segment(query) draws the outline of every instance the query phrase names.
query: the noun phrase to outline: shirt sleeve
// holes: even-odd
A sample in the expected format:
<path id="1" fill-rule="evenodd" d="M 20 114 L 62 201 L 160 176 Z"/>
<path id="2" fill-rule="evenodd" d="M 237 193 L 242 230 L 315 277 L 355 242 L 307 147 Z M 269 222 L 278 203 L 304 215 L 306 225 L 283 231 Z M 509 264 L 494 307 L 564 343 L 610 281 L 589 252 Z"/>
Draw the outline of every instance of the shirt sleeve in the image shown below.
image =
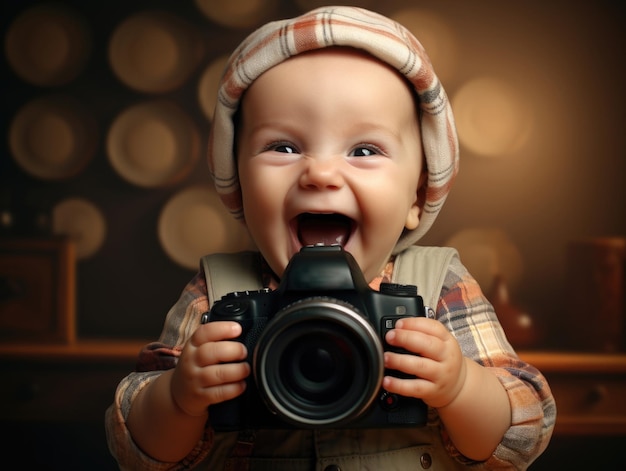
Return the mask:
<path id="1" fill-rule="evenodd" d="M 491 305 L 483 294 L 477 282 L 469 273 L 456 256 L 451 264 L 445 280 L 437 310 L 437 319 L 444 324 L 457 340 L 464 355 L 486 368 L 490 369 L 502 384 L 508 395 L 512 411 L 510 427 L 490 459 L 483 463 L 482 469 L 506 469 L 517 470 L 526 469 L 545 449 L 550 441 L 556 418 L 556 407 L 554 399 L 546 379 L 536 368 L 521 360 L 510 345 Z M 444 441 L 449 452 L 462 462 L 468 462 L 447 438 L 444 430 Z"/>
<path id="2" fill-rule="evenodd" d="M 184 344 L 200 324 L 200 318 L 208 309 L 208 303 L 204 273 L 199 272 L 186 286 L 177 302 L 168 312 L 159 341 L 149 344 L 143 348 L 138 358 L 136 370 L 121 380 L 116 390 L 114 403 L 105 412 L 105 424 L 108 446 L 122 471 L 140 469 L 150 471 L 189 469 L 206 457 L 212 443 L 212 432 L 208 427 L 196 446 L 185 459 L 178 463 L 165 463 L 157 461 L 144 453 L 134 442 L 126 425 L 126 420 L 133 401 L 139 392 L 163 371 L 174 367 Z"/>

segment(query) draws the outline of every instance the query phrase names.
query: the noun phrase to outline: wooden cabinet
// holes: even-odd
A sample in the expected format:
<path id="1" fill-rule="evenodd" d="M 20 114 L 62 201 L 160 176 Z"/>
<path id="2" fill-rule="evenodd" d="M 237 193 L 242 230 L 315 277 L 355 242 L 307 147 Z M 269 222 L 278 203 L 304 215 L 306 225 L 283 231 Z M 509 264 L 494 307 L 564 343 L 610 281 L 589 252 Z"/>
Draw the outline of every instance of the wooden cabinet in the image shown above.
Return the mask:
<path id="1" fill-rule="evenodd" d="M 12 238 L 0 237 L 0 341 L 37 343 L 41 342 L 72 343 L 76 340 L 76 271 L 74 243 L 68 237 L 42 237 Z"/>
<path id="2" fill-rule="evenodd" d="M 626 435 L 626 355 L 610 354 L 594 354 L 522 352 L 520 356 L 540 370 L 547 378 L 557 404 L 557 420 L 554 434 L 563 435 Z"/>
<path id="3" fill-rule="evenodd" d="M 0 345 L 0 369 L 3 379 L 0 391 L 0 419 L 19 421 L 102 421 L 104 410 L 113 400 L 115 389 L 119 381 L 133 369 L 136 357 L 141 347 L 139 343 L 84 342 L 70 345 Z"/>
<path id="4" fill-rule="evenodd" d="M 530 471 L 576 470 L 589 470 L 616 471 L 626 469 L 626 459 L 623 450 L 626 439 L 626 355 L 574 353 L 536 352 L 519 352 L 521 357 L 539 369 L 547 378 L 557 404 L 557 419 L 554 433 L 548 448 L 530 467 Z"/>
<path id="5" fill-rule="evenodd" d="M 107 450 L 103 418 L 106 408 L 112 403 L 116 386 L 121 378 L 133 369 L 138 352 L 147 341 L 92 342 L 81 341 L 68 345 L 0 345 L 0 373 L 3 377 L 0 392 L 0 420 L 4 430 L 12 430 L 6 449 L 20 457 L 29 456 L 29 464 L 47 469 L 71 469 L 110 470 L 117 469 Z M 626 355 L 587 354 L 535 352 L 521 352 L 520 356 L 543 372 L 548 379 L 557 403 L 558 415 L 553 444 L 531 469 L 547 469 L 564 463 L 561 453 L 566 454 L 573 443 L 583 442 L 588 451 L 596 447 L 612 447 L 626 435 Z M 606 450 L 600 450 L 605 459 L 611 459 Z"/>

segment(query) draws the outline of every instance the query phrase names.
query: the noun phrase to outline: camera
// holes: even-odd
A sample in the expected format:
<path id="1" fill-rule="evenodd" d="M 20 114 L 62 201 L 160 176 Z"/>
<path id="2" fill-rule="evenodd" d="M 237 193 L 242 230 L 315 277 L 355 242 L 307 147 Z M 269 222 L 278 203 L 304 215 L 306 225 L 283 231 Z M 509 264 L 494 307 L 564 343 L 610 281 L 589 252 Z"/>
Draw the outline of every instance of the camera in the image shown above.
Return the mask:
<path id="1" fill-rule="evenodd" d="M 385 333 L 394 328 L 397 319 L 426 315 L 426 308 L 414 285 L 382 284 L 379 292 L 370 288 L 353 256 L 340 246 L 304 246 L 290 261 L 277 290 L 231 292 L 216 301 L 210 311 L 202 316 L 202 323 L 217 321 L 236 321 L 242 326 L 242 335 L 237 339 L 247 347 L 252 371 L 245 391 L 240 397 L 209 406 L 209 420 L 216 431 L 277 428 L 386 428 L 422 425 L 426 423 L 427 408 L 423 401 L 390 393 L 381 388 L 383 375 L 408 376 L 396 371 L 389 371 L 384 368 L 383 351 L 405 351 L 393 348 L 385 342 Z"/>

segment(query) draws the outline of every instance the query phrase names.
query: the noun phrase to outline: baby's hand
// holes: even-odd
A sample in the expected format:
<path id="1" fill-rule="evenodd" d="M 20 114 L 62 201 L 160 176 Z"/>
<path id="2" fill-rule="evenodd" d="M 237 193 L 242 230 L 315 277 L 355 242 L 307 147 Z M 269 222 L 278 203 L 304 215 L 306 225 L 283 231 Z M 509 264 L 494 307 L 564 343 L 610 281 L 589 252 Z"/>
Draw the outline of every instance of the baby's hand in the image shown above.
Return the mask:
<path id="1" fill-rule="evenodd" d="M 183 349 L 171 379 L 171 390 L 172 398 L 178 408 L 189 415 L 196 416 L 206 415 L 208 405 L 225 401 L 238 396 L 244 391 L 246 386 L 245 379 L 250 373 L 250 366 L 245 360 L 247 356 L 247 349 L 242 343 L 229 340 L 238 337 L 241 333 L 241 325 L 235 322 L 226 321 L 203 324 L 196 330 Z"/>
<path id="2" fill-rule="evenodd" d="M 440 408 L 450 404 L 460 391 L 465 380 L 466 364 L 457 341 L 441 323 L 433 319 L 422 317 L 400 319 L 395 328 L 387 333 L 386 340 L 392 346 L 402 348 L 415 354 L 405 354 L 389 352 L 384 353 L 385 367 L 416 376 L 416 378 L 403 379 L 386 375 L 383 381 L 383 387 L 390 392 L 406 396 L 420 398 L 431 407 Z"/>

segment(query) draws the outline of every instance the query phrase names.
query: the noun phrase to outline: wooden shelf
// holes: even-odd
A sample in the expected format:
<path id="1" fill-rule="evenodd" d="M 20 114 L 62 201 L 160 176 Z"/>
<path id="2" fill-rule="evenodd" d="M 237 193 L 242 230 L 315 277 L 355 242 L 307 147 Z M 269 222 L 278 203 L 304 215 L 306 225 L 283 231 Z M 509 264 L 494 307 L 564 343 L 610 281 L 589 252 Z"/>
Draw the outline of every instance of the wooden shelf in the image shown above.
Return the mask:
<path id="1" fill-rule="evenodd" d="M 0 358 L 16 360 L 59 361 L 75 362 L 82 361 L 135 361 L 142 347 L 150 342 L 146 340 L 81 340 L 70 344 L 45 344 L 40 343 L 34 344 L 25 343 L 5 344 L 0 345 Z"/>
<path id="2" fill-rule="evenodd" d="M 41 343 L 5 343 L 0 345 L 0 358 L 7 359 L 32 359 L 43 360 L 47 358 L 57 361 L 62 360 L 74 361 L 79 360 L 134 360 L 143 346 L 153 340 L 145 339 L 135 339 L 113 340 L 109 339 L 93 340 L 83 340 L 67 344 Z M 602 373 L 626 373 L 626 354 L 605 353 L 560 352 L 544 351 L 519 351 L 520 358 L 536 367 L 543 373 L 557 372 L 561 373 L 570 372 L 581 373 L 585 372 Z"/>
<path id="3" fill-rule="evenodd" d="M 544 374 L 553 373 L 626 373 L 626 352 L 624 353 L 569 352 L 520 351 L 518 354 L 523 360 L 534 366 Z"/>

